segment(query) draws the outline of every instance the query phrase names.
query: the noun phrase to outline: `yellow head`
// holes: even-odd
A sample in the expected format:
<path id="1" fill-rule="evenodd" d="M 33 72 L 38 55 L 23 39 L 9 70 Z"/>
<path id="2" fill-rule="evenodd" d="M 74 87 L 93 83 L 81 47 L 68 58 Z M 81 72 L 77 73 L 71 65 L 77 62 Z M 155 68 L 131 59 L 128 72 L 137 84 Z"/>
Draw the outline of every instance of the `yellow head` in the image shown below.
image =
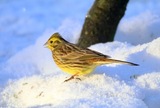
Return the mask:
<path id="1" fill-rule="evenodd" d="M 65 42 L 67 41 L 63 39 L 59 33 L 54 33 L 48 40 L 44 45 L 51 50 L 52 50 L 52 51 L 60 45 L 64 43 Z"/>

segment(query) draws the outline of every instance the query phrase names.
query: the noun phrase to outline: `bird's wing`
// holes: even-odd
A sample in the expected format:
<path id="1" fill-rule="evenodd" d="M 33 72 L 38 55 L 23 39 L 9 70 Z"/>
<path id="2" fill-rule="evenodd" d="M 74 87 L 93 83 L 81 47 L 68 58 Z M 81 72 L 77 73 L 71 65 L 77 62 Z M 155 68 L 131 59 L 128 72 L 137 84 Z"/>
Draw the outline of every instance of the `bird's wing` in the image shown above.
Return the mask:
<path id="1" fill-rule="evenodd" d="M 60 48 L 62 48 L 61 51 L 63 54 L 61 57 L 67 59 L 73 59 L 84 60 L 96 58 L 109 58 L 109 56 L 107 55 L 105 55 L 96 51 L 95 51 L 88 49 L 84 49 L 77 46 L 73 44 L 65 44 L 65 45 Z"/>

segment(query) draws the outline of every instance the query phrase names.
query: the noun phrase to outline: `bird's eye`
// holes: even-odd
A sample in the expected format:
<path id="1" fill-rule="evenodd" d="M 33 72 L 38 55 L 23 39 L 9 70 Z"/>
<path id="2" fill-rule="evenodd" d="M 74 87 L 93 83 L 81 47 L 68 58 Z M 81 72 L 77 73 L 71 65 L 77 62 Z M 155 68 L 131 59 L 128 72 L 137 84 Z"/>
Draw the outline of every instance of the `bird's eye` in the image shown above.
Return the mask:
<path id="1" fill-rule="evenodd" d="M 53 43 L 53 41 L 50 41 L 50 43 Z"/>

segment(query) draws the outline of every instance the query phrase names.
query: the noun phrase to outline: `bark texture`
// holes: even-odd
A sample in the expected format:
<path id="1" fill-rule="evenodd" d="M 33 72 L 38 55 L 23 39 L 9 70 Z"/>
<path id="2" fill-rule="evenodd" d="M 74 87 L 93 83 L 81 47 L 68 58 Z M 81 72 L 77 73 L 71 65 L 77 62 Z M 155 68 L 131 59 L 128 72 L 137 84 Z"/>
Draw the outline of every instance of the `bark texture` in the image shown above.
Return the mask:
<path id="1" fill-rule="evenodd" d="M 129 0 L 95 0 L 94 4 L 93 5 L 87 15 L 85 19 L 85 20 L 81 33 L 79 40 L 77 44 L 79 46 L 84 48 L 94 44 L 102 42 L 102 43 L 107 42 L 113 41 L 114 40 L 114 36 L 116 32 L 116 30 L 120 20 L 124 15 L 126 8 L 127 4 Z"/>

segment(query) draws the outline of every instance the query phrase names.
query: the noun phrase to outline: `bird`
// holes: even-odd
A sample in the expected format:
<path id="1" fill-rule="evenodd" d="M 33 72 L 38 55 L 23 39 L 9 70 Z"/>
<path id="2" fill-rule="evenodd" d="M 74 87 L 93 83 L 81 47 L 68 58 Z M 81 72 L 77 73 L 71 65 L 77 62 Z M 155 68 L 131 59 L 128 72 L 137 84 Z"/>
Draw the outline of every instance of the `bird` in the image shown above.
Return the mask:
<path id="1" fill-rule="evenodd" d="M 51 50 L 52 54 L 52 56 L 57 66 L 63 71 L 69 74 L 71 74 L 71 77 L 70 77 L 63 82 L 66 82 L 73 79 L 77 76 L 83 76 L 89 74 L 98 66 L 106 64 L 118 63 L 121 64 L 126 64 L 134 66 L 138 66 L 138 64 L 126 61 L 119 60 L 113 59 L 109 56 L 93 50 L 86 48 L 82 48 L 78 46 L 75 44 L 71 43 L 67 41 L 57 32 L 53 34 L 52 35 L 44 45 Z"/>

